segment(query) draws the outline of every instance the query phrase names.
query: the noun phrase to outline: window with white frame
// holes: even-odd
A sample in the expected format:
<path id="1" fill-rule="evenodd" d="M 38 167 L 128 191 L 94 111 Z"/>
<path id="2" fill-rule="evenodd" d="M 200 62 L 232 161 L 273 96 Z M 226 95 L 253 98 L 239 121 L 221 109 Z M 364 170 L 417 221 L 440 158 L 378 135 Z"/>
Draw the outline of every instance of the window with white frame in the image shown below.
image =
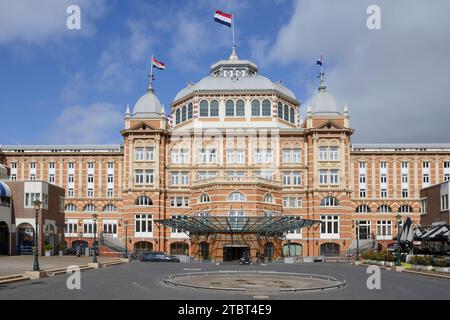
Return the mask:
<path id="1" fill-rule="evenodd" d="M 150 197 L 142 195 L 135 199 L 135 205 L 140 206 L 149 206 L 153 205 L 153 203 Z"/>
<path id="2" fill-rule="evenodd" d="M 88 188 L 87 191 L 87 197 L 91 197 L 90 198 L 94 197 L 94 192 L 93 188 Z"/>
<path id="3" fill-rule="evenodd" d="M 93 204 L 86 204 L 83 209 L 84 212 L 96 212 L 96 206 Z"/>
<path id="4" fill-rule="evenodd" d="M 200 180 L 200 181 L 213 178 L 217 176 L 217 172 L 213 171 L 199 171 L 198 174 L 198 180 Z"/>
<path id="5" fill-rule="evenodd" d="M 366 198 L 366 189 L 360 189 L 359 192 L 359 197 L 362 198 Z"/>
<path id="6" fill-rule="evenodd" d="M 174 197 L 170 197 L 170 206 L 173 207 L 189 207 L 189 197 L 185 196 L 172 196 Z"/>
<path id="7" fill-rule="evenodd" d="M 301 208 L 302 206 L 302 197 L 300 196 L 286 196 L 282 198 L 283 203 L 283 207 L 290 208 Z"/>
<path id="8" fill-rule="evenodd" d="M 265 194 L 264 198 L 264 202 L 267 203 L 274 203 L 274 198 L 272 194 L 268 193 L 266 194 Z"/>
<path id="9" fill-rule="evenodd" d="M 199 152 L 199 162 L 202 163 L 216 163 L 217 161 L 217 156 L 216 149 L 200 149 Z"/>
<path id="10" fill-rule="evenodd" d="M 41 201 L 41 193 L 31 193 L 27 192 L 26 194 L 25 192 L 25 197 L 24 206 L 28 208 L 30 208 L 34 207 L 34 201 L 38 200 Z"/>
<path id="11" fill-rule="evenodd" d="M 68 177 L 68 183 L 74 183 L 74 174 L 69 174 Z"/>
<path id="12" fill-rule="evenodd" d="M 87 166 L 89 170 L 90 169 L 94 169 L 94 162 L 88 162 Z"/>
<path id="13" fill-rule="evenodd" d="M 113 183 L 114 181 L 114 175 L 112 174 L 108 174 L 107 177 L 107 183 Z"/>
<path id="14" fill-rule="evenodd" d="M 338 148 L 336 147 L 330 147 L 329 150 L 329 160 L 334 161 L 338 160 Z"/>
<path id="15" fill-rule="evenodd" d="M 113 204 L 106 204 L 105 206 L 104 204 L 103 211 L 104 212 L 115 212 L 117 211 L 117 207 Z"/>
<path id="16" fill-rule="evenodd" d="M 421 203 L 420 212 L 422 214 L 426 214 L 427 212 L 427 199 L 421 199 Z"/>
<path id="17" fill-rule="evenodd" d="M 272 163 L 273 161 L 273 150 L 271 149 L 256 149 L 254 155 L 254 162 L 258 164 L 261 163 Z"/>
<path id="18" fill-rule="evenodd" d="M 48 177 L 48 182 L 51 183 L 55 183 L 55 174 L 51 173 L 50 173 Z"/>
<path id="19" fill-rule="evenodd" d="M 114 162 L 107 162 L 107 168 L 110 169 L 114 169 Z"/>
<path id="20" fill-rule="evenodd" d="M 387 183 L 387 178 L 386 174 L 381 174 L 380 179 L 380 183 Z"/>
<path id="21" fill-rule="evenodd" d="M 178 229 L 174 227 L 171 228 L 171 233 L 173 237 L 175 233 L 176 234 L 181 234 L 186 235 L 186 233 L 185 233 L 180 229 Z M 188 218 L 187 217 L 186 215 L 173 215 L 172 218 L 175 219 L 179 219 L 183 220 Z"/>
<path id="22" fill-rule="evenodd" d="M 67 191 L 67 197 L 74 197 L 75 195 L 74 189 L 72 188 L 68 188 Z"/>
<path id="23" fill-rule="evenodd" d="M 339 216 L 335 215 L 322 215 L 321 218 L 321 238 L 338 238 L 339 236 Z"/>
<path id="24" fill-rule="evenodd" d="M 75 212 L 76 210 L 76 205 L 72 203 L 68 203 L 67 205 L 66 203 L 65 210 L 65 211 L 70 212 Z"/>
<path id="25" fill-rule="evenodd" d="M 392 238 L 392 222 L 390 221 L 377 221 L 377 239 L 380 240 L 387 240 Z"/>
<path id="26" fill-rule="evenodd" d="M 324 198 L 323 198 L 320 203 L 320 206 L 328 207 L 332 207 L 340 205 L 338 199 L 332 196 L 328 196 Z"/>
<path id="27" fill-rule="evenodd" d="M 107 191 L 107 197 L 109 198 L 113 198 L 114 196 L 114 189 L 112 188 L 108 188 Z"/>
<path id="28" fill-rule="evenodd" d="M 340 181 L 340 174 L 338 169 L 320 169 L 319 172 L 319 184 L 324 184 L 339 185 Z"/>
<path id="29" fill-rule="evenodd" d="M 137 147 L 135 148 L 134 159 L 136 161 L 143 161 L 144 159 L 144 148 L 142 147 Z"/>
<path id="30" fill-rule="evenodd" d="M 380 197 L 383 198 L 387 198 L 387 189 L 384 189 L 384 188 L 380 190 Z"/>
<path id="31" fill-rule="evenodd" d="M 117 221 L 115 220 L 103 220 L 103 234 L 115 237 L 117 236 Z"/>
<path id="32" fill-rule="evenodd" d="M 75 219 L 67 219 L 65 222 L 64 233 L 65 237 L 77 237 L 78 235 L 78 221 Z"/>
<path id="33" fill-rule="evenodd" d="M 319 183 L 322 184 L 328 184 L 328 170 L 321 169 L 320 171 L 319 169 Z"/>
<path id="34" fill-rule="evenodd" d="M 150 214 L 139 214 L 135 216 L 135 236 L 138 237 L 151 237 L 152 235 L 152 215 Z"/>
<path id="35" fill-rule="evenodd" d="M 210 198 L 208 194 L 205 193 L 203 194 L 199 197 L 199 202 L 202 203 L 206 203 L 210 202 Z"/>
<path id="36" fill-rule="evenodd" d="M 93 237 L 97 232 L 97 223 L 93 223 L 95 222 L 91 220 L 84 220 L 83 223 L 83 237 Z"/>
<path id="37" fill-rule="evenodd" d="M 228 201 L 236 201 L 240 202 L 245 201 L 245 195 L 240 192 L 234 191 L 236 192 L 232 192 L 228 197 Z"/>
<path id="38" fill-rule="evenodd" d="M 402 189 L 402 198 L 408 198 L 408 193 L 409 195 L 408 189 Z"/>
<path id="39" fill-rule="evenodd" d="M 447 194 L 443 194 L 445 195 L 441 195 L 441 211 L 448 210 L 449 210 L 449 195 Z"/>

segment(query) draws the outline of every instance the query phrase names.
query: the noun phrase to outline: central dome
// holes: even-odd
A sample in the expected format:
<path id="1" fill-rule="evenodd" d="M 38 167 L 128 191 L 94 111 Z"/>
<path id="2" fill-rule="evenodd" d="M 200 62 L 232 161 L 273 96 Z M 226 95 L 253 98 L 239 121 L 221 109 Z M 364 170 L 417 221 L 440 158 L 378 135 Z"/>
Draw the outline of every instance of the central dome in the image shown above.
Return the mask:
<path id="1" fill-rule="evenodd" d="M 195 92 L 213 92 L 222 91 L 226 92 L 253 91 L 275 91 L 291 99 L 296 100 L 296 96 L 279 82 L 273 82 L 265 76 L 259 75 L 257 65 L 250 61 L 246 60 L 239 60 L 234 50 L 229 60 L 222 60 L 212 65 L 210 75 L 202 79 L 196 83 L 191 83 L 177 93 L 173 102 L 174 103 L 189 96 Z"/>
<path id="2" fill-rule="evenodd" d="M 321 83 L 316 94 L 313 98 L 311 102 L 312 113 L 316 115 L 323 115 L 327 116 L 334 115 L 340 115 L 336 102 L 332 95 L 326 91 L 326 87 L 321 80 Z"/>

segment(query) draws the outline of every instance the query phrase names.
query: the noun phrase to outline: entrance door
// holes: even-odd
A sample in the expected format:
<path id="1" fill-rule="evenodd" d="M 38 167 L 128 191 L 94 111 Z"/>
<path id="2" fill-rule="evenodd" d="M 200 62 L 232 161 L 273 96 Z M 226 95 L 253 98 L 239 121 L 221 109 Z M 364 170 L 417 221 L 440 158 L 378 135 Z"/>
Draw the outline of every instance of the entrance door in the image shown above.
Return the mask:
<path id="1" fill-rule="evenodd" d="M 0 255 L 7 254 L 9 254 L 9 230 L 7 224 L 4 222 L 0 222 Z"/>
<path id="2" fill-rule="evenodd" d="M 269 260 L 270 262 L 273 258 L 274 252 L 274 245 L 271 243 L 266 243 L 264 246 L 264 254 L 265 258 Z"/>
<path id="3" fill-rule="evenodd" d="M 223 250 L 223 260 L 226 261 L 233 261 L 238 260 L 243 257 L 243 256 L 245 252 L 250 253 L 250 248 L 247 246 L 225 246 Z"/>
<path id="4" fill-rule="evenodd" d="M 20 225 L 17 228 L 18 237 L 17 238 L 18 249 L 17 251 L 19 255 L 32 255 L 33 253 L 34 239 L 34 228 L 30 225 L 25 223 Z"/>

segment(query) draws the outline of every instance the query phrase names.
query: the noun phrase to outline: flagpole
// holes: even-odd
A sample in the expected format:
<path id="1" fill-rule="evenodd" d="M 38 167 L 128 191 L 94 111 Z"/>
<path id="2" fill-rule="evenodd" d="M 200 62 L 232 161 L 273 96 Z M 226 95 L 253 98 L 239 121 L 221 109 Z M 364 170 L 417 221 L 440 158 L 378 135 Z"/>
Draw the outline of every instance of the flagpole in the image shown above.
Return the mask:
<path id="1" fill-rule="evenodd" d="M 236 47 L 235 42 L 235 17 L 233 13 L 232 16 L 232 37 L 233 47 Z"/>
<path id="2" fill-rule="evenodd" d="M 152 53 L 151 60 L 151 65 L 150 72 L 149 81 L 149 85 L 148 90 L 152 90 L 153 88 L 152 82 L 153 80 L 153 55 Z"/>

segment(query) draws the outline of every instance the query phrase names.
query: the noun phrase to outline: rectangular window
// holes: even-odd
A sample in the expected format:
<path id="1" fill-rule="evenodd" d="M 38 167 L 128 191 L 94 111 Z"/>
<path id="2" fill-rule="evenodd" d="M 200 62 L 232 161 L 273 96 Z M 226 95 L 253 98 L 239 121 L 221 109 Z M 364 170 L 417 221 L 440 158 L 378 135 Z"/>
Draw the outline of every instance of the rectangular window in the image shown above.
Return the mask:
<path id="1" fill-rule="evenodd" d="M 292 162 L 296 163 L 300 163 L 301 161 L 301 150 L 299 149 L 293 149 L 293 153 Z"/>
<path id="2" fill-rule="evenodd" d="M 245 162 L 245 150 L 241 149 L 238 149 L 236 155 L 236 157 L 237 163 L 242 164 L 246 163 Z"/>
<path id="3" fill-rule="evenodd" d="M 423 174 L 423 182 L 424 184 L 428 184 L 429 182 L 429 174 Z"/>
<path id="4" fill-rule="evenodd" d="M 387 168 L 387 162 L 385 161 L 381 161 L 380 164 L 380 168 L 384 168 L 383 169 Z"/>
<path id="5" fill-rule="evenodd" d="M 49 174 L 48 182 L 51 183 L 55 183 L 55 175 L 53 174 Z"/>
<path id="6" fill-rule="evenodd" d="M 68 165 L 68 169 L 74 169 L 75 165 L 75 163 L 73 162 L 69 162 Z"/>
<path id="7" fill-rule="evenodd" d="M 291 176 L 290 172 L 284 172 L 283 175 L 283 185 L 291 185 Z"/>
<path id="8" fill-rule="evenodd" d="M 322 215 L 321 218 L 322 223 L 321 224 L 321 236 L 322 238 L 333 237 L 339 237 L 339 216 L 333 215 Z"/>
<path id="9" fill-rule="evenodd" d="M 88 166 L 87 164 L 88 169 L 93 169 L 94 167 L 94 162 L 88 162 Z"/>
<path id="10" fill-rule="evenodd" d="M 185 172 L 181 172 L 181 184 L 185 186 L 188 185 L 189 185 L 189 172 L 183 171 Z"/>
<path id="11" fill-rule="evenodd" d="M 30 178 L 28 178 L 32 181 L 35 181 L 36 180 L 36 176 L 33 172 L 31 175 L 30 173 Z"/>
<path id="12" fill-rule="evenodd" d="M 136 147 L 138 148 L 135 148 L 135 155 L 134 160 L 136 161 L 140 161 L 144 160 L 144 148 L 140 147 Z"/>
<path id="13" fill-rule="evenodd" d="M 366 189 L 360 189 L 359 193 L 359 197 L 362 198 L 366 198 Z"/>
<path id="14" fill-rule="evenodd" d="M 107 189 L 107 197 L 110 198 L 114 197 L 114 192 L 112 188 L 108 188 L 110 189 Z"/>
<path id="15" fill-rule="evenodd" d="M 283 149 L 282 154 L 283 152 L 283 162 L 286 163 L 290 163 L 291 161 L 291 149 Z"/>
<path id="16" fill-rule="evenodd" d="M 383 183 L 387 183 L 387 178 L 386 174 L 382 174 L 380 178 L 380 182 Z"/>
<path id="17" fill-rule="evenodd" d="M 359 182 L 363 184 L 366 183 L 366 176 L 363 174 L 362 173 L 359 177 Z"/>
<path id="18" fill-rule="evenodd" d="M 328 148 L 324 147 L 320 147 L 319 150 L 319 159 L 323 161 L 324 160 L 328 160 Z"/>
<path id="19" fill-rule="evenodd" d="M 113 174 L 108 174 L 107 178 L 107 182 L 109 183 L 113 183 L 114 182 L 114 178 Z"/>
<path id="20" fill-rule="evenodd" d="M 153 170 L 145 170 L 145 183 L 148 184 L 153 184 L 154 180 L 154 177 Z"/>
<path id="21" fill-rule="evenodd" d="M 408 198 L 408 189 L 402 189 L 402 198 Z"/>
<path id="22" fill-rule="evenodd" d="M 377 239 L 382 240 L 392 239 L 392 222 L 390 221 L 377 221 Z"/>
<path id="23" fill-rule="evenodd" d="M 154 151 L 152 147 L 147 147 L 146 149 L 145 147 L 145 152 L 146 160 L 149 161 L 153 161 L 154 159 Z"/>
<path id="24" fill-rule="evenodd" d="M 36 169 L 36 162 L 31 162 L 30 165 L 30 169 Z"/>
<path id="25" fill-rule="evenodd" d="M 448 210 L 449 210 L 449 198 L 448 194 L 444 194 L 446 195 L 441 195 L 441 211 Z"/>
<path id="26" fill-rule="evenodd" d="M 232 149 L 228 149 L 226 155 L 227 159 L 227 163 L 231 163 L 229 164 L 235 163 L 235 151 Z"/>
<path id="27" fill-rule="evenodd" d="M 68 177 L 68 183 L 74 183 L 74 175 L 73 174 L 69 174 Z"/>
<path id="28" fill-rule="evenodd" d="M 364 161 L 360 161 L 359 164 L 359 168 L 361 169 L 365 169 L 366 167 L 366 163 Z"/>
<path id="29" fill-rule="evenodd" d="M 68 188 L 67 191 L 67 196 L 70 197 L 74 197 L 75 193 L 74 194 L 74 189 L 72 188 Z"/>
<path id="30" fill-rule="evenodd" d="M 49 162 L 49 169 L 54 169 L 55 167 L 55 162 Z"/>
<path id="31" fill-rule="evenodd" d="M 408 175 L 406 174 L 402 174 L 401 182 L 404 183 L 408 183 Z"/>
<path id="32" fill-rule="evenodd" d="M 93 183 L 94 182 L 94 178 L 93 174 L 88 174 L 87 181 L 89 183 Z"/>
<path id="33" fill-rule="evenodd" d="M 88 188 L 87 191 L 87 197 L 94 197 L 94 192 L 92 188 Z"/>
<path id="34" fill-rule="evenodd" d="M 408 162 L 406 161 L 402 161 L 401 164 L 401 168 L 405 168 L 404 169 L 408 168 Z"/>
<path id="35" fill-rule="evenodd" d="M 330 184 L 339 184 L 339 172 L 340 171 L 332 169 L 334 170 L 330 170 Z"/>
<path id="36" fill-rule="evenodd" d="M 144 171 L 142 170 L 135 170 L 135 184 L 144 184 Z"/>
<path id="37" fill-rule="evenodd" d="M 301 173 L 299 172 L 293 172 L 293 185 L 301 185 Z"/>
<path id="38" fill-rule="evenodd" d="M 107 165 L 108 170 L 109 169 L 113 169 L 114 167 L 114 162 L 108 162 Z"/>
<path id="39" fill-rule="evenodd" d="M 319 170 L 319 183 L 322 184 L 328 184 L 328 171 L 326 170 Z"/>
<path id="40" fill-rule="evenodd" d="M 330 147 L 329 150 L 330 156 L 330 160 L 334 161 L 338 160 L 338 148 L 336 147 Z"/>
<path id="41" fill-rule="evenodd" d="M 380 194 L 381 198 L 387 198 L 387 190 L 385 189 L 381 189 L 381 190 Z"/>
<path id="42" fill-rule="evenodd" d="M 139 237 L 151 236 L 152 230 L 152 215 L 148 214 L 141 214 L 135 216 L 135 236 Z"/>

